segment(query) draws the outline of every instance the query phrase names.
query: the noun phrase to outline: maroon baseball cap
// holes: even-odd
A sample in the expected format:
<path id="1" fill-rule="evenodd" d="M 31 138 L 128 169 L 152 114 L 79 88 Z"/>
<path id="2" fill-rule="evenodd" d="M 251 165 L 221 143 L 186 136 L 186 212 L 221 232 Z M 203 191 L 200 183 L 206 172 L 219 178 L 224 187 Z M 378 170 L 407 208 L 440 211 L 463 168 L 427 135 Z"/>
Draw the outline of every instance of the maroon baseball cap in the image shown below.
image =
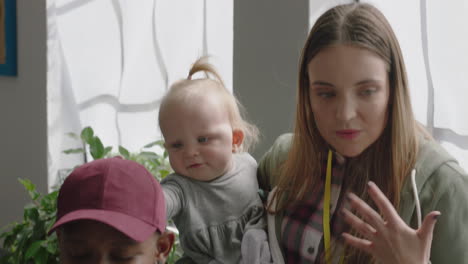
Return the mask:
<path id="1" fill-rule="evenodd" d="M 166 212 L 164 196 L 160 184 L 146 168 L 135 162 L 117 157 L 112 158 L 100 159 L 85 164 L 75 169 L 66 179 L 60 189 L 57 202 L 57 219 L 49 233 L 53 232 L 60 226 L 73 221 L 86 219 L 98 221 L 113 227 L 134 240 L 140 242 L 147 240 L 156 230 L 163 233 L 166 225 Z"/>

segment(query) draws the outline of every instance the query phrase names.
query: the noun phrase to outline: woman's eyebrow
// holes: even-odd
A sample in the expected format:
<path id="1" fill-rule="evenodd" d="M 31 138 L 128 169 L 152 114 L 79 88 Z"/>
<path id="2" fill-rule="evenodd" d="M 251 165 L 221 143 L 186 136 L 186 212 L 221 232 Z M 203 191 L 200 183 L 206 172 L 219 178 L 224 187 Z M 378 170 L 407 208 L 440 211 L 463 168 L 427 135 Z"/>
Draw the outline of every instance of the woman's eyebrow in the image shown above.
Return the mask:
<path id="1" fill-rule="evenodd" d="M 382 83 L 382 80 L 378 79 L 374 79 L 371 78 L 367 79 L 366 79 L 359 81 L 355 84 L 356 86 L 360 85 L 369 84 L 378 84 Z"/>
<path id="2" fill-rule="evenodd" d="M 330 83 L 322 81 L 318 80 L 320 81 L 315 81 L 310 84 L 312 85 L 323 86 L 327 86 L 334 87 L 334 85 Z"/>

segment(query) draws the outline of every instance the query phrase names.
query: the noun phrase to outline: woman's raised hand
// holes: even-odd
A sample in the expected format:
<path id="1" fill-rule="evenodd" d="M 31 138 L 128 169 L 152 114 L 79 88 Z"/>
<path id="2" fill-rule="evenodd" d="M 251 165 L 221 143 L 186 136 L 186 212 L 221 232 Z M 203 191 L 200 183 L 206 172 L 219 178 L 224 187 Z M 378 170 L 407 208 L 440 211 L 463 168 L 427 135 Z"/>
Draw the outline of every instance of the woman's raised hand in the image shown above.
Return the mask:
<path id="1" fill-rule="evenodd" d="M 433 211 L 426 216 L 421 227 L 415 230 L 408 226 L 400 217 L 391 203 L 378 187 L 372 182 L 368 182 L 368 191 L 370 196 L 377 206 L 381 213 L 377 212 L 355 194 L 348 194 L 348 198 L 351 206 L 361 218 L 346 209 L 342 209 L 345 221 L 361 235 L 361 239 L 348 233 L 342 233 L 346 243 L 354 247 L 362 250 L 374 256 L 380 263 L 399 264 L 414 264 L 418 263 L 425 264 L 429 263 L 430 253 L 434 228 L 437 218 L 441 213 L 437 211 Z"/>

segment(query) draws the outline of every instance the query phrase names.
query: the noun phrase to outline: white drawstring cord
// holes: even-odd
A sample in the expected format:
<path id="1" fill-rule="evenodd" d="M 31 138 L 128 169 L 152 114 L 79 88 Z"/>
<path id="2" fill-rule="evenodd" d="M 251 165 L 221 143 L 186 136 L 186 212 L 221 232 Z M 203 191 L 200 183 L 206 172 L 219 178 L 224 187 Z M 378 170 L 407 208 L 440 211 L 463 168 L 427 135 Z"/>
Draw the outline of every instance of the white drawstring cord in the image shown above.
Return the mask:
<path id="1" fill-rule="evenodd" d="M 272 257 L 273 263 L 278 264 L 284 264 L 284 258 L 283 258 L 281 249 L 277 238 L 275 220 L 276 215 L 275 215 L 268 213 L 267 216 L 267 222 L 268 234 L 270 246 L 270 250 Z M 275 208 L 276 206 L 276 199 L 273 200 L 274 194 L 277 190 L 277 186 L 269 193 L 268 197 L 268 201 L 267 204 L 269 205 L 271 202 L 271 208 Z"/>
<path id="2" fill-rule="evenodd" d="M 416 171 L 414 168 L 411 172 L 411 178 L 413 193 L 415 201 L 416 211 L 417 214 L 418 228 L 420 228 L 422 224 L 421 213 L 421 209 L 419 199 L 418 191 L 415 178 L 416 172 Z"/>
<path id="3" fill-rule="evenodd" d="M 416 171 L 414 168 L 411 172 L 411 178 L 413 193 L 415 201 L 416 211 L 417 215 L 418 229 L 421 227 L 422 223 L 421 210 L 418 192 L 416 182 L 415 175 L 416 177 Z M 428 264 L 431 264 L 431 261 L 429 260 Z"/>

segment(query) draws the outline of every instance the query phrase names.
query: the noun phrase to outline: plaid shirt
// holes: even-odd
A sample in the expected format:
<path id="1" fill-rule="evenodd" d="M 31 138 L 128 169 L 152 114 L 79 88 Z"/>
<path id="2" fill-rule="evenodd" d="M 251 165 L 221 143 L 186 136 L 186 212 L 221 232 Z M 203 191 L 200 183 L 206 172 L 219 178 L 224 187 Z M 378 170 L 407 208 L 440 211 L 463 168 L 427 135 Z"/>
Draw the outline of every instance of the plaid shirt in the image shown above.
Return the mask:
<path id="1" fill-rule="evenodd" d="M 321 259 L 323 252 L 323 206 L 326 166 L 326 160 L 323 169 L 324 174 L 319 184 L 312 186 L 311 190 L 301 202 L 287 209 L 281 227 L 281 244 L 284 251 L 285 263 L 297 263 L 312 264 Z M 345 229 L 346 225 L 341 216 L 336 209 L 337 204 L 342 206 L 342 201 L 343 195 L 340 195 L 342 186 L 345 166 L 344 159 L 337 158 L 335 153 L 332 165 L 331 194 L 330 210 L 331 218 L 330 224 L 332 239 L 332 247 L 340 252 L 343 246 L 337 240 Z M 338 263 L 341 254 L 333 254 L 333 263 Z"/>

